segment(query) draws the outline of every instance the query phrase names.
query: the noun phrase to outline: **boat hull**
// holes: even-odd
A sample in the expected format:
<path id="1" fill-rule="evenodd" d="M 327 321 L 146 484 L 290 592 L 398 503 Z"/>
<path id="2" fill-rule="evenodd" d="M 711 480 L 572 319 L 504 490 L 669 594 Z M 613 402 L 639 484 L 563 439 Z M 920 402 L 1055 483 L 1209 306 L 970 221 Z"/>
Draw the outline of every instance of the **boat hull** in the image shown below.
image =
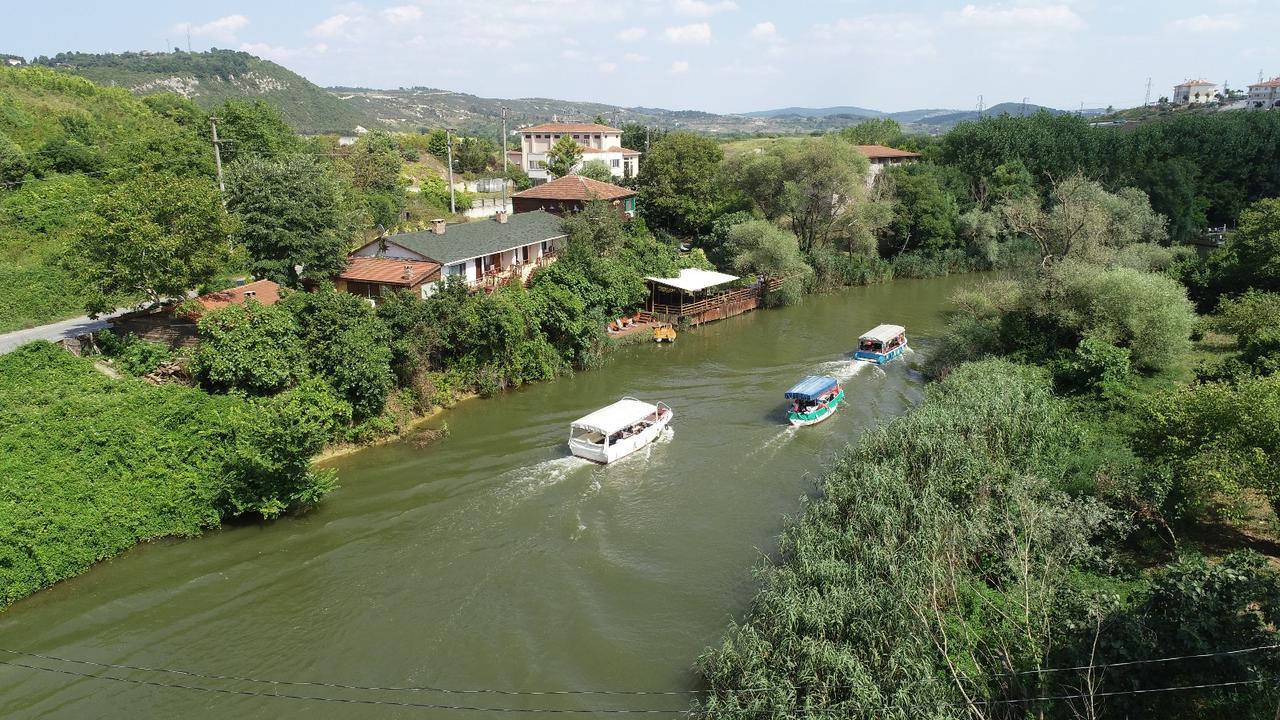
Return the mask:
<path id="1" fill-rule="evenodd" d="M 832 401 L 810 413 L 796 413 L 788 410 L 788 420 L 792 426 L 808 426 L 817 424 L 831 417 L 836 411 L 845 398 L 845 394 L 842 389 Z"/>
<path id="2" fill-rule="evenodd" d="M 904 344 L 885 353 L 879 353 L 860 350 L 856 351 L 854 356 L 856 360 L 861 360 L 878 364 L 885 364 L 903 355 L 908 345 Z"/>
<path id="3" fill-rule="evenodd" d="M 610 464 L 628 456 L 656 441 L 673 417 L 673 413 L 669 409 L 656 422 L 635 435 L 620 440 L 606 447 L 570 440 L 569 445 L 571 453 L 575 456 L 601 464 Z"/>

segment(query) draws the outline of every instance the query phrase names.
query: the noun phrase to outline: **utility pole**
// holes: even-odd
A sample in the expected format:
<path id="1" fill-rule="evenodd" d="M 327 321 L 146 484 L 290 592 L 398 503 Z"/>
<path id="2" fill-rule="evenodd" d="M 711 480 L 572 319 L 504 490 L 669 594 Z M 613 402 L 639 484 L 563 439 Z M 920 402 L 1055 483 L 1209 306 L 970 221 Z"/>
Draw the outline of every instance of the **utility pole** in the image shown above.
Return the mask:
<path id="1" fill-rule="evenodd" d="M 1143 106 L 1147 108 L 1150 104 L 1150 98 L 1152 79 L 1151 77 L 1148 77 L 1146 85 L 1146 91 Z"/>
<path id="2" fill-rule="evenodd" d="M 225 188 L 220 150 L 220 146 L 223 141 L 219 140 L 217 132 L 217 124 L 218 119 L 215 115 L 210 117 L 212 142 L 215 154 L 215 160 L 217 172 L 217 177 L 220 191 L 223 196 L 224 206 L 225 204 Z"/>
<path id="3" fill-rule="evenodd" d="M 506 123 L 508 107 L 502 106 L 502 150 L 503 166 L 502 191 L 503 209 L 506 210 L 507 198 L 508 168 L 507 145 L 507 127 Z"/>
<path id="4" fill-rule="evenodd" d="M 1021 105 L 1020 116 L 1026 116 L 1026 106 L 1028 98 L 1026 95 L 1022 99 Z"/>
<path id="5" fill-rule="evenodd" d="M 450 195 L 450 206 L 451 214 L 456 214 L 456 208 L 454 182 L 452 152 L 452 142 L 451 138 L 452 128 L 446 128 L 447 138 L 448 176 Z"/>
<path id="6" fill-rule="evenodd" d="M 189 23 L 186 29 L 187 43 L 187 51 L 190 55 L 191 51 L 191 45 L 190 28 Z"/>
<path id="7" fill-rule="evenodd" d="M 977 106 L 977 111 L 979 118 L 981 118 L 984 110 L 984 100 L 983 95 L 980 94 L 978 97 Z"/>

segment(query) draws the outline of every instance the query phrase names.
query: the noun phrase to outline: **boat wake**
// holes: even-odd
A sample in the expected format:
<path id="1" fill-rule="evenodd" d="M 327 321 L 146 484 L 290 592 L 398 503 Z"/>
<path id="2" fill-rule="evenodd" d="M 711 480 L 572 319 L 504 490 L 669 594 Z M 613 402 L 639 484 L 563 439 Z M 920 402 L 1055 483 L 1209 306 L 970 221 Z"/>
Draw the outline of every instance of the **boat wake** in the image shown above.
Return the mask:
<path id="1" fill-rule="evenodd" d="M 753 456 L 761 452 L 767 452 L 771 458 L 775 454 L 795 437 L 800 428 L 799 426 L 789 425 L 780 430 L 773 436 L 767 439 L 756 449 L 749 455 Z"/>
<path id="2" fill-rule="evenodd" d="M 879 367 L 873 362 L 862 360 L 839 360 L 824 362 L 819 366 L 820 374 L 831 375 L 842 381 L 846 381 L 871 368 Z"/>
<path id="3" fill-rule="evenodd" d="M 503 474 L 505 482 L 502 493 L 513 499 L 522 498 L 563 481 L 576 472 L 593 466 L 589 461 L 573 456 L 565 456 L 542 461 L 531 466 L 518 468 Z"/>

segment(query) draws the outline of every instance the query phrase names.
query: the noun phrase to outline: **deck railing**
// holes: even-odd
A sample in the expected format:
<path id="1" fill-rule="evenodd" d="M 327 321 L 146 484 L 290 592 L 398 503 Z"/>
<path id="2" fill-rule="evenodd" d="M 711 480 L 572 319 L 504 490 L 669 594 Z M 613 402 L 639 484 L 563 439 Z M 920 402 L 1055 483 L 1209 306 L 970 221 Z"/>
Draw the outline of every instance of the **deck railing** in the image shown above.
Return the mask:
<path id="1" fill-rule="evenodd" d="M 763 285 L 757 285 L 730 291 L 689 303 L 678 304 L 660 303 L 653 303 L 650 312 L 656 315 L 692 316 L 722 307 L 760 298 L 766 285 L 769 291 L 775 291 L 782 286 L 784 280 L 780 278 L 772 278 Z"/>

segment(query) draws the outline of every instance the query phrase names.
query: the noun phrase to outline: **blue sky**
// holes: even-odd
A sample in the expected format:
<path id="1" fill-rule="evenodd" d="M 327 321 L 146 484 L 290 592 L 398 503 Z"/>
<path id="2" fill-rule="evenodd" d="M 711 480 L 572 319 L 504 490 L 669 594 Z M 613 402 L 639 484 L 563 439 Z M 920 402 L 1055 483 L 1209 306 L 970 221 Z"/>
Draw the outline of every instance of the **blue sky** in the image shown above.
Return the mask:
<path id="1" fill-rule="evenodd" d="M 0 31 L 0 50 L 29 57 L 66 50 L 119 51 L 185 46 L 188 27 L 193 48 L 239 48 L 284 64 L 319 84 L 375 87 L 430 86 L 494 97 L 537 96 L 728 113 L 785 106 L 855 105 L 885 110 L 933 107 L 972 108 L 982 94 L 986 104 L 1021 100 L 1064 108 L 1140 105 L 1150 76 L 1153 100 L 1187 77 L 1202 77 L 1241 88 L 1263 72 L 1280 75 L 1280 3 L 1275 0 L 1176 0 L 1129 2 L 1098 0 L 944 0 L 773 2 L 746 0 L 432 0 L 325 4 L 235 0 L 108 3 L 98 2 L 7 2 Z"/>

